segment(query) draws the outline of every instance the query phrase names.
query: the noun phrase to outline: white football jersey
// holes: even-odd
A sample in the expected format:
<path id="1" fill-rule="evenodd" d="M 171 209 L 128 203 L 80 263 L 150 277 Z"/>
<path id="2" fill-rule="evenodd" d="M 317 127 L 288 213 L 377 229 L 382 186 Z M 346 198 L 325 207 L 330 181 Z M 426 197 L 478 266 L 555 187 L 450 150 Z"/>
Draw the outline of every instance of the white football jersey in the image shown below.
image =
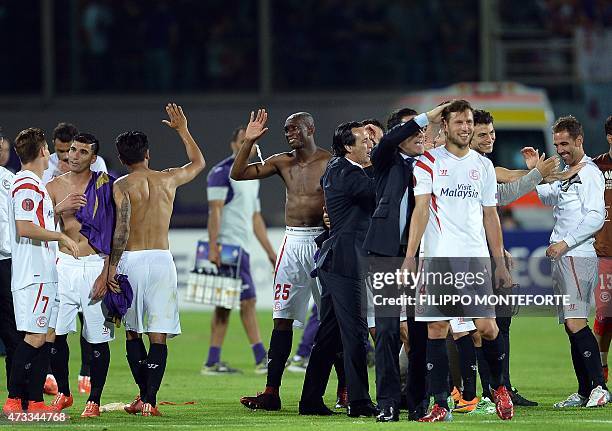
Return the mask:
<path id="1" fill-rule="evenodd" d="M 29 221 L 47 230 L 56 231 L 54 220 L 54 211 L 52 201 L 40 178 L 33 172 L 26 170 L 17 173 L 10 189 L 9 200 L 9 227 L 11 239 L 12 267 L 12 282 L 11 287 L 14 292 L 32 284 L 57 282 L 56 259 L 57 242 L 44 242 L 18 236 L 16 230 L 16 221 Z"/>
<path id="2" fill-rule="evenodd" d="M 438 147 L 426 152 L 418 159 L 414 170 L 415 184 L 414 195 L 431 194 L 430 215 L 424 236 L 424 257 L 489 257 L 489 252 L 483 222 L 483 206 L 497 206 L 496 194 L 497 188 L 495 171 L 491 161 L 471 149 L 466 156 L 460 158 L 452 154 L 444 147 Z"/>
<path id="3" fill-rule="evenodd" d="M 606 212 L 604 196 L 605 180 L 600 170 L 586 154 L 581 161 L 586 164 L 580 171 L 568 180 L 539 185 L 536 188 L 539 197 L 544 204 L 552 206 L 555 223 L 550 239 L 550 244 L 565 241 L 570 249 L 565 255 L 572 256 L 595 256 L 594 241 L 594 236 L 603 225 L 606 218 Z M 565 171 L 570 167 L 566 166 Z"/>
<path id="4" fill-rule="evenodd" d="M 0 260 L 7 259 L 11 257 L 9 225 L 9 219 L 8 214 L 10 190 L 15 174 L 0 165 Z"/>

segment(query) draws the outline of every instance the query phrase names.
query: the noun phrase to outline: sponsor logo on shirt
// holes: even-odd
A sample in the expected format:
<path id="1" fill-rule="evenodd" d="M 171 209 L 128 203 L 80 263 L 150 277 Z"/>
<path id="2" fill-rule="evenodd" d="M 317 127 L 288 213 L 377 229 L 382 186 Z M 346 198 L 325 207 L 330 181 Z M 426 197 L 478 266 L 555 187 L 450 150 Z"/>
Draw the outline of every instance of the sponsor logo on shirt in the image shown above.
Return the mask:
<path id="1" fill-rule="evenodd" d="M 439 176 L 448 176 L 448 170 L 446 169 L 440 169 L 439 172 Z"/>
<path id="2" fill-rule="evenodd" d="M 475 189 L 473 185 L 469 184 L 458 184 L 453 188 L 447 187 L 441 189 L 440 196 L 445 197 L 452 197 L 464 199 L 469 198 L 479 199 L 479 191 Z"/>
<path id="3" fill-rule="evenodd" d="M 33 200 L 28 198 L 22 201 L 22 207 L 24 211 L 32 211 L 34 207 L 34 203 Z"/>
<path id="4" fill-rule="evenodd" d="M 582 184 L 582 183 L 578 174 L 576 174 L 569 179 L 562 182 L 561 189 L 563 192 L 567 192 L 572 185 L 577 184 Z"/>
<path id="5" fill-rule="evenodd" d="M 602 171 L 605 181 L 605 189 L 607 190 L 611 190 L 612 188 L 612 171 L 610 170 L 604 170 L 606 171 Z"/>
<path id="6" fill-rule="evenodd" d="M 41 328 L 46 326 L 47 324 L 47 317 L 43 316 L 39 316 L 36 320 L 36 322 L 37 326 L 41 327 Z"/>

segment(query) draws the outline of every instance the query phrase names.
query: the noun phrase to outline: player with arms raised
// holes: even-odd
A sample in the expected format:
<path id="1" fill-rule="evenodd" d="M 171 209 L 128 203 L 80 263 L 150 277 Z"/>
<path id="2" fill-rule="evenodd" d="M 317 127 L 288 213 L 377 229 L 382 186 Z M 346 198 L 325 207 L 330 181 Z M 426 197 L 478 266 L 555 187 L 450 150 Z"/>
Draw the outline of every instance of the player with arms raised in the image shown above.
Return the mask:
<path id="1" fill-rule="evenodd" d="M 314 239 L 323 232 L 323 214 L 324 198 L 320 180 L 332 155 L 327 151 L 316 146 L 314 139 L 315 130 L 313 117 L 305 112 L 294 113 L 285 120 L 285 137 L 292 151 L 273 155 L 261 163 L 248 163 L 249 154 L 256 141 L 266 133 L 267 112 L 261 108 L 256 115 L 252 112 L 245 134 L 245 141 L 237 155 L 230 174 L 234 180 L 260 179 L 279 174 L 286 186 L 286 203 L 285 210 L 286 232 L 282 247 L 278 254 L 275 272 L 273 316 L 274 324 L 268 354 L 269 359 L 266 390 L 258 396 L 241 398 L 241 403 L 251 409 L 280 410 L 281 404 L 279 389 L 286 362 L 291 352 L 294 320 L 304 325 L 311 294 L 320 296 L 315 280 L 309 274 L 314 268 L 313 257 L 317 248 Z"/>
<path id="2" fill-rule="evenodd" d="M 117 136 L 116 143 L 120 160 L 127 168 L 129 173 L 115 181 L 113 191 L 117 214 L 117 218 L 109 264 L 108 287 L 116 290 L 115 274 L 126 275 L 134 293 L 133 302 L 125 316 L 127 357 L 133 376 L 141 392 L 125 410 L 132 415 L 141 412 L 143 416 L 156 416 L 161 415 L 156 405 L 156 397 L 164 374 L 167 357 L 166 339 L 181 334 L 178 306 L 177 273 L 173 258 L 169 250 L 168 233 L 176 190 L 180 186 L 192 181 L 205 167 L 204 156 L 187 128 L 187 120 L 181 107 L 174 104 L 165 106 L 170 120 L 163 120 L 164 124 L 176 130 L 185 147 L 190 162 L 181 167 L 159 171 L 149 169 L 149 153 L 147 137 L 142 132 L 132 131 Z M 148 335 L 150 343 L 148 354 L 142 339 L 143 332 Z"/>

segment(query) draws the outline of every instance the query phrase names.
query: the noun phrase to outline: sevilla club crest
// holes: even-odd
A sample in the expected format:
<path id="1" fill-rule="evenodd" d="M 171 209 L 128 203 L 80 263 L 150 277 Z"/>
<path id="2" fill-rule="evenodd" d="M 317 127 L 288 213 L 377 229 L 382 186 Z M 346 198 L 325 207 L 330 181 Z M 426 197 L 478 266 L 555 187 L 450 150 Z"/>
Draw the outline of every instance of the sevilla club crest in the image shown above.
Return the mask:
<path id="1" fill-rule="evenodd" d="M 28 211 L 32 211 L 34 208 L 34 203 L 32 199 L 26 199 L 22 201 L 22 206 L 23 210 Z"/>

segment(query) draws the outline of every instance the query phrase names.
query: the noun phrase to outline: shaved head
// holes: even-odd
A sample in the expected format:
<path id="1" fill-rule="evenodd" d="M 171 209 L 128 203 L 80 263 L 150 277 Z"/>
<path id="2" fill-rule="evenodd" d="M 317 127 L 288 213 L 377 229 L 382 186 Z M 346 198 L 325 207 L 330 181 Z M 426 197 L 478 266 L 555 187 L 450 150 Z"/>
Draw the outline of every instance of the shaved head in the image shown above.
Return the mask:
<path id="1" fill-rule="evenodd" d="M 287 121 L 292 120 L 297 121 L 303 123 L 308 126 L 314 126 L 314 119 L 312 115 L 310 113 L 306 112 L 299 112 L 297 113 L 291 114 L 287 119 Z"/>

